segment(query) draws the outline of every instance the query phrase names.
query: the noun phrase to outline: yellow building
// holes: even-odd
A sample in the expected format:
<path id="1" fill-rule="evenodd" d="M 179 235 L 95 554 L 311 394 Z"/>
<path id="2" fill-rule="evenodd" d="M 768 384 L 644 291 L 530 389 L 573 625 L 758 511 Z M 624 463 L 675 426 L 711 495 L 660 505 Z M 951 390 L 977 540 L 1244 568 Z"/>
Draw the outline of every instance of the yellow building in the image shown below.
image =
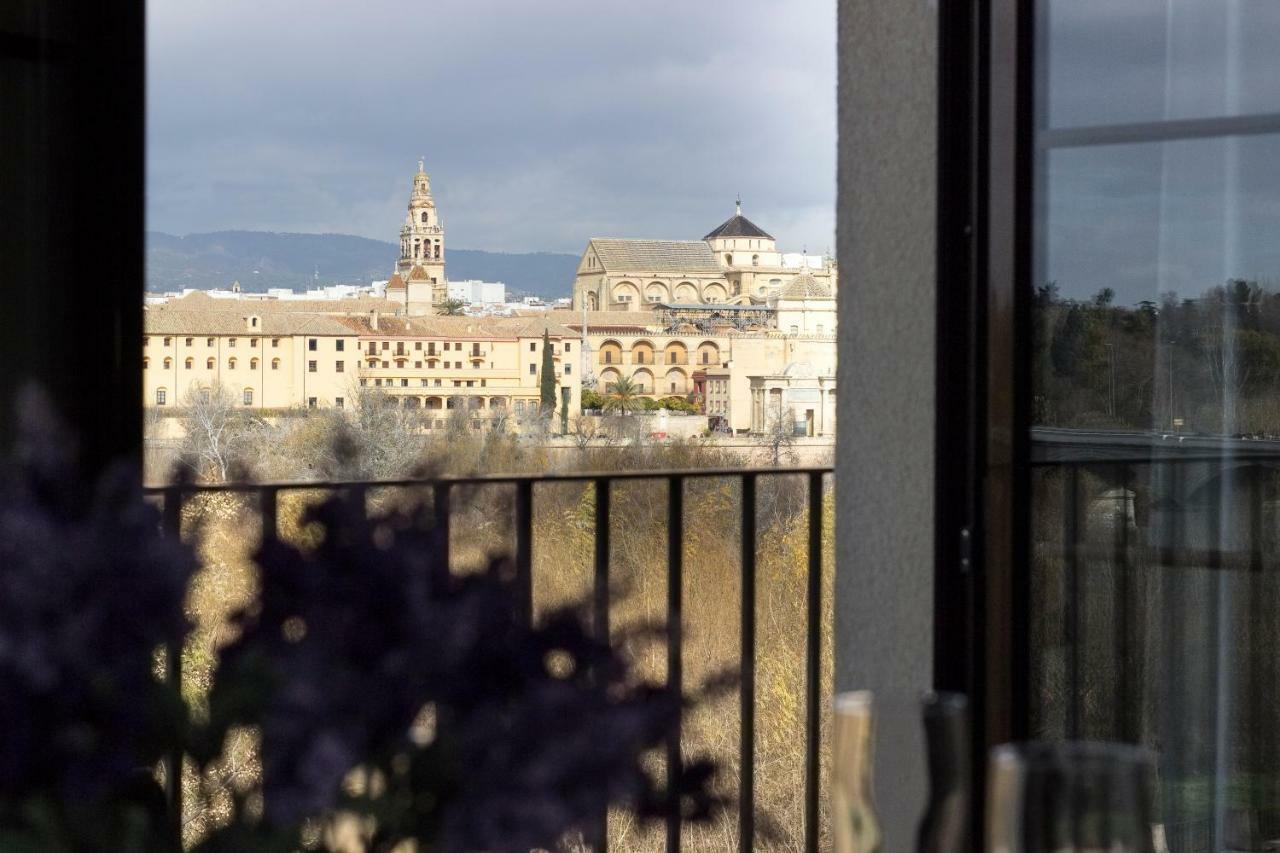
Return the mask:
<path id="1" fill-rule="evenodd" d="M 587 345 L 580 354 L 584 384 L 606 395 L 610 386 L 624 376 L 636 384 L 642 395 L 657 398 L 669 396 L 695 397 L 708 415 L 716 415 L 732 432 L 762 432 L 764 427 L 753 418 L 753 378 L 783 376 L 792 365 L 805 365 L 804 374 L 823 377 L 823 387 L 833 389 L 836 363 L 835 329 L 820 333 L 812 329 L 784 332 L 770 329 L 740 330 L 715 325 L 705 332 L 663 318 L 665 313 L 551 311 L 546 315 L 581 336 L 585 322 Z M 821 412 L 814 413 L 819 435 L 829 433 L 834 424 L 834 410 L 823 397 Z M 715 379 L 714 393 L 705 383 Z"/>
<path id="2" fill-rule="evenodd" d="M 465 408 L 479 418 L 510 418 L 517 424 L 535 422 L 540 405 L 543 334 L 547 332 L 557 384 L 557 406 L 575 414 L 581 407 L 581 385 L 577 355 L 580 344 L 577 332 L 538 317 L 495 318 L 453 317 L 391 317 L 375 314 L 343 318 L 342 323 L 359 334 L 360 361 L 359 382 L 367 387 L 380 388 L 406 408 L 442 412 L 434 427 L 442 427 L 449 409 Z"/>
<path id="3" fill-rule="evenodd" d="M 580 409 L 579 334 L 545 318 L 408 317 L 394 314 L 400 307 L 385 299 L 304 302 L 217 300 L 197 292 L 144 311 L 144 404 L 157 407 L 181 407 L 193 389 L 220 384 L 247 408 L 264 409 L 348 407 L 361 388 L 377 388 L 406 408 L 441 411 L 441 418 L 427 420 L 428 427 L 442 426 L 450 409 L 466 409 L 476 421 L 504 421 L 510 426 L 535 422 L 540 403 L 543 332 L 548 333 L 557 385 L 557 408 Z"/>
<path id="4" fill-rule="evenodd" d="M 700 240 L 637 240 L 610 238 L 592 238 L 584 251 L 574 278 L 573 307 L 577 310 L 613 310 L 636 311 L 661 305 L 691 305 L 733 303 L 763 303 L 801 275 L 813 277 L 834 298 L 837 291 L 837 274 L 834 262 L 826 258 L 810 258 L 804 253 L 789 255 L 780 252 L 773 237 L 742 215 L 740 202 L 734 215 Z"/>
<path id="5" fill-rule="evenodd" d="M 147 309 L 144 314 L 144 339 L 143 358 L 144 404 L 159 407 L 182 406 L 193 389 L 219 384 L 230 391 L 244 406 L 260 409 L 279 409 L 303 406 L 343 406 L 350 395 L 349 384 L 358 367 L 358 334 L 335 317 L 299 311 L 272 311 L 260 303 L 235 303 L 236 311 L 198 305 L 168 310 Z M 189 297 L 175 302 L 215 302 L 207 297 L 202 300 Z"/>

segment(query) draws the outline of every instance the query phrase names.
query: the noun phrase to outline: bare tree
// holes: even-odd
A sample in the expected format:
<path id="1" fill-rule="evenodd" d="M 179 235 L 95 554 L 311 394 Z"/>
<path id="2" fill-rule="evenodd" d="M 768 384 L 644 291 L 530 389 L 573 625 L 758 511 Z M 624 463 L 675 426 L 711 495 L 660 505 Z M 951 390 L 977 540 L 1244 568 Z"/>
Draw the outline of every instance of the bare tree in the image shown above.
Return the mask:
<path id="1" fill-rule="evenodd" d="M 273 437 L 271 457 L 263 463 L 274 475 L 287 479 L 380 479 L 400 477 L 416 472 L 421 463 L 427 441 L 422 410 L 404 407 L 401 399 L 379 388 L 353 385 L 347 390 L 348 407 L 342 409 L 304 410 L 299 417 L 287 420 Z"/>
<path id="2" fill-rule="evenodd" d="M 234 475 L 242 477 L 254 452 L 262 443 L 268 429 L 264 421 L 250 409 L 237 405 L 235 397 L 230 390 L 216 382 L 211 385 L 194 385 L 184 397 L 183 435 L 179 458 L 198 478 L 218 482 L 228 482 Z"/>
<path id="3" fill-rule="evenodd" d="M 469 434 L 471 414 L 466 406 L 467 398 L 459 395 L 455 395 L 448 398 L 447 434 L 454 439 Z"/>
<path id="4" fill-rule="evenodd" d="M 489 431 L 491 435 L 505 435 L 510 431 L 512 420 L 509 410 L 505 407 L 491 408 L 492 413 L 489 419 Z"/>
<path id="5" fill-rule="evenodd" d="M 762 441 L 762 449 L 766 463 L 772 467 L 795 466 L 798 457 L 794 449 L 796 442 L 794 418 L 785 417 L 783 413 L 774 412 L 769 415 L 765 430 L 761 437 Z"/>
<path id="6" fill-rule="evenodd" d="M 346 417 L 350 425 L 350 436 L 356 443 L 356 454 L 353 475 L 371 478 L 389 478 L 403 476 L 413 471 L 420 462 L 425 444 L 425 425 L 422 410 L 404 406 L 404 400 L 376 387 L 358 386 L 351 390 L 352 407 Z"/>
<path id="7" fill-rule="evenodd" d="M 582 415 L 571 419 L 568 434 L 573 440 L 578 449 L 585 449 L 592 445 L 609 444 L 614 443 L 614 436 L 604 425 L 600 418 Z"/>

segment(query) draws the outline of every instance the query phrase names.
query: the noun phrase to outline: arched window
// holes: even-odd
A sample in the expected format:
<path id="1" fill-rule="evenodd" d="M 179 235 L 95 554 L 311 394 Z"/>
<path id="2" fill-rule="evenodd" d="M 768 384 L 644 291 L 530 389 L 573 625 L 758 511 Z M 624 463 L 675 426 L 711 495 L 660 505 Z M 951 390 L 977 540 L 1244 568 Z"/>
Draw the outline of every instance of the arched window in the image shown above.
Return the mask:
<path id="1" fill-rule="evenodd" d="M 273 358 L 271 362 L 271 370 L 278 370 L 280 363 L 280 358 Z M 176 779 L 176 773 L 175 776 Z"/>
<path id="2" fill-rule="evenodd" d="M 428 224 L 429 220 L 429 216 L 427 211 L 423 211 L 421 214 L 421 222 L 424 224 Z"/>
<path id="3" fill-rule="evenodd" d="M 194 364 L 194 359 L 190 357 L 185 359 L 184 364 L 185 369 L 189 370 L 193 368 Z"/>
<path id="4" fill-rule="evenodd" d="M 251 358 L 250 363 L 250 369 L 256 370 L 259 364 L 259 360 L 256 358 Z"/>
<path id="5" fill-rule="evenodd" d="M 215 360 L 213 357 L 209 357 L 206 364 L 207 369 L 212 370 L 215 368 Z"/>
<path id="6" fill-rule="evenodd" d="M 233 357 L 228 359 L 228 369 L 232 369 L 232 370 L 236 368 L 236 359 Z"/>
<path id="7" fill-rule="evenodd" d="M 732 254 L 726 254 L 726 265 L 732 266 L 733 262 L 733 258 Z"/>
<path id="8" fill-rule="evenodd" d="M 252 388 L 247 387 L 243 389 L 243 406 L 251 406 L 253 403 L 253 397 L 254 393 Z"/>
<path id="9" fill-rule="evenodd" d="M 165 357 L 163 363 L 164 369 L 170 369 L 172 365 L 172 358 Z"/>
<path id="10" fill-rule="evenodd" d="M 759 266 L 759 255 L 752 255 L 752 266 Z"/>
<path id="11" fill-rule="evenodd" d="M 420 241 L 416 240 L 414 242 L 414 258 L 418 258 L 419 256 L 421 246 Z"/>
<path id="12" fill-rule="evenodd" d="M 167 399 L 167 392 L 165 388 L 161 387 L 156 390 L 156 405 L 161 406 L 166 405 Z"/>

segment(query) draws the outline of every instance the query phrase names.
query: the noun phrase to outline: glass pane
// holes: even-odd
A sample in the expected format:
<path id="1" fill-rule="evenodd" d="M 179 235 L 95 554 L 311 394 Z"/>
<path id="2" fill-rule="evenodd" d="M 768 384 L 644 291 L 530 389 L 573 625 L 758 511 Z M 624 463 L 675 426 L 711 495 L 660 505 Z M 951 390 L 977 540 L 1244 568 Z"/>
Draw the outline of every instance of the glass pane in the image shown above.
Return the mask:
<path id="1" fill-rule="evenodd" d="M 1280 172 L 1280 134 L 1180 136 L 1186 128 L 1165 120 L 1229 115 L 1260 120 L 1280 100 L 1271 63 L 1280 62 L 1280 6 L 1256 3 L 1041 3 L 1043 103 L 1055 129 L 1112 122 L 1152 122 L 1125 145 L 1048 136 L 1039 154 L 1036 210 L 1031 603 L 1031 722 L 1038 737 L 1128 740 L 1148 745 L 1158 754 L 1160 832 L 1171 851 L 1260 850 L 1280 833 L 1280 418 Z"/>
<path id="2" fill-rule="evenodd" d="M 1042 0 L 1041 46 L 1047 57 L 1041 70 L 1049 75 L 1045 106 L 1051 127 L 1110 124 L 1228 116 L 1280 110 L 1280 50 L 1276 50 L 1275 35 L 1280 27 L 1280 4 L 1262 0 L 1168 0 Z"/>

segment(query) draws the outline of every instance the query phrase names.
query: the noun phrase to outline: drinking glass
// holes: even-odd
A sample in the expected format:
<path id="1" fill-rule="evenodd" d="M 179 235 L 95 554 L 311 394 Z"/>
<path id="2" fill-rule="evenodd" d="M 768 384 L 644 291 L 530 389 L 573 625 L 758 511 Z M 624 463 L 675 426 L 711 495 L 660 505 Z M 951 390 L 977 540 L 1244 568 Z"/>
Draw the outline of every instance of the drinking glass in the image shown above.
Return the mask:
<path id="1" fill-rule="evenodd" d="M 1147 750 L 1123 744 L 1070 741 L 1054 743 L 1044 742 L 1003 745 L 992 750 L 989 766 L 987 817 L 987 850 L 991 853 L 1154 853 L 1152 819 L 1154 760 Z"/>

